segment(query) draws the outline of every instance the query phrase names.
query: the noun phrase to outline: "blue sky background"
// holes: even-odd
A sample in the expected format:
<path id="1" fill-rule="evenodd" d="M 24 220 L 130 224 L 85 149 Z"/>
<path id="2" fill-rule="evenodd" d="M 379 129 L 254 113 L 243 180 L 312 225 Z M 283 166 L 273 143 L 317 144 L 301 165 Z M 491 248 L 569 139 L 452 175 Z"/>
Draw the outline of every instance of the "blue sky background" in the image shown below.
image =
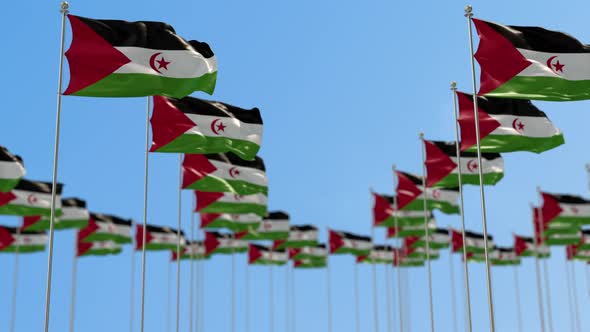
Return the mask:
<path id="1" fill-rule="evenodd" d="M 418 133 L 423 130 L 429 139 L 454 140 L 450 80 L 456 80 L 460 90 L 471 91 L 467 27 L 463 12 L 463 1 L 290 1 L 107 1 L 71 1 L 72 14 L 97 18 L 164 21 L 173 25 L 182 37 L 209 42 L 219 61 L 219 81 L 213 98 L 247 108 L 259 106 L 265 122 L 262 156 L 267 164 L 270 189 L 269 208 L 289 211 L 293 223 L 306 223 L 369 234 L 371 215 L 370 186 L 380 192 L 392 193 L 391 163 L 410 172 L 421 172 Z M 145 98 L 99 99 L 64 97 L 59 178 L 65 185 L 64 195 L 85 198 L 92 210 L 142 220 Z M 0 35 L 5 46 L 0 54 L 3 100 L 0 143 L 24 158 L 29 179 L 51 180 L 60 19 L 58 1 L 12 1 L 1 24 Z M 590 102 L 554 103 L 536 102 L 565 133 L 566 145 L 540 155 L 517 153 L 505 155 L 505 178 L 497 186 L 487 188 L 489 230 L 498 245 L 512 245 L 512 233 L 532 234 L 529 202 L 537 202 L 536 185 L 548 191 L 588 195 L 588 182 L 584 167 L 588 160 Z M 77 331 L 128 331 L 131 248 L 127 246 L 122 254 L 114 257 L 84 258 L 79 261 Z M 498 1 L 472 1 L 476 17 L 513 25 L 538 25 L 571 33 L 584 42 L 590 41 L 587 23 L 588 1 Z M 16 331 L 40 331 L 43 324 L 46 254 L 23 255 L 20 263 Z M 177 156 L 172 154 L 150 155 L 149 223 L 176 226 Z M 325 271 L 295 271 L 297 331 L 327 331 Z M 205 331 L 229 331 L 229 298 L 230 257 L 216 257 L 205 264 Z M 70 230 L 56 233 L 51 331 L 67 331 L 74 235 Z M 331 257 L 334 331 L 354 331 L 353 257 Z M 168 253 L 148 253 L 146 331 L 165 332 Z M 549 265 L 554 326 L 561 331 L 572 330 L 568 301 L 563 248 L 553 248 Z M 497 331 L 517 331 L 512 268 L 492 268 Z M 439 331 L 452 330 L 448 252 L 432 264 L 436 326 Z M 268 268 L 251 267 L 251 331 L 268 331 Z M 525 331 L 539 330 L 533 260 L 527 259 L 518 269 Z M 409 269 L 412 331 L 425 331 L 429 327 L 425 269 Z M 474 264 L 470 265 L 474 331 L 488 330 L 484 265 Z M 14 256 L 0 254 L 0 331 L 8 331 Z M 371 267 L 360 266 L 359 270 L 362 331 L 373 331 Z M 274 268 L 275 331 L 285 331 L 284 268 Z M 478 187 L 465 188 L 466 222 L 469 229 L 481 231 Z M 245 256 L 237 256 L 237 331 L 245 331 L 244 290 Z M 580 314 L 590 305 L 585 264 L 575 263 Z M 182 331 L 188 330 L 188 265 L 182 264 Z M 385 272 L 378 266 L 380 330 L 385 332 Z M 460 259 L 454 258 L 460 328 L 464 319 Z M 459 227 L 459 217 L 437 214 L 439 225 Z M 188 231 L 190 194 L 183 193 L 183 226 Z M 0 224 L 15 225 L 21 221 L 13 217 L 0 217 Z M 590 330 L 590 317 L 581 314 L 582 330 Z M 384 230 L 375 231 L 379 243 L 384 241 Z"/>

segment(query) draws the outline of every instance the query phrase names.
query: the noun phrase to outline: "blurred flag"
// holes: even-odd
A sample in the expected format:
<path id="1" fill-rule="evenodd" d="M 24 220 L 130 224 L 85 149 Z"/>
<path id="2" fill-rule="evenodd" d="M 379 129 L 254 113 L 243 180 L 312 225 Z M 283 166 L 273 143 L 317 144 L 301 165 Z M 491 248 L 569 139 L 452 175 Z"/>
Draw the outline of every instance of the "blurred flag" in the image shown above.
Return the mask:
<path id="1" fill-rule="evenodd" d="M 246 240 L 284 240 L 288 238 L 290 226 L 289 215 L 283 211 L 272 211 L 262 221 L 257 229 L 252 229 L 242 232 L 236 233 L 235 235 L 237 239 Z"/>
<path id="2" fill-rule="evenodd" d="M 21 157 L 14 155 L 4 146 L 0 146 L 0 192 L 10 192 L 17 184 L 20 180 L 26 173 L 23 162 Z"/>
<path id="3" fill-rule="evenodd" d="M 47 234 L 42 231 L 22 231 L 15 227 L 0 226 L 0 253 L 12 253 L 18 251 L 20 253 L 28 253 L 41 252 L 45 250 L 47 239 Z"/>
<path id="4" fill-rule="evenodd" d="M 374 245 L 369 254 L 369 255 L 356 256 L 356 263 L 379 264 L 393 264 L 394 260 L 394 251 L 392 246 L 386 245 Z"/>
<path id="5" fill-rule="evenodd" d="M 396 192 L 398 199 L 397 205 L 399 210 L 412 210 L 419 211 L 423 210 L 424 199 L 425 197 L 428 210 L 437 209 L 446 214 L 459 214 L 458 197 L 459 197 L 458 188 L 451 188 L 452 186 L 445 189 L 437 188 L 425 188 L 423 178 L 406 172 L 396 171 L 398 182 Z"/>
<path id="6" fill-rule="evenodd" d="M 244 214 L 252 213 L 263 217 L 267 215 L 267 196 L 261 193 L 249 195 L 240 195 L 229 193 L 206 192 L 196 191 L 195 193 L 197 201 L 196 212 L 207 213 L 213 213 Z"/>
<path id="7" fill-rule="evenodd" d="M 51 210 L 51 201 L 52 183 L 48 182 L 30 181 L 31 180 L 21 179 L 12 191 L 6 193 L 0 192 L 0 215 L 36 216 L 50 216 Z M 61 207 L 61 195 L 63 184 L 57 184 L 56 192 L 55 215 L 60 216 L 62 212 Z"/>
<path id="8" fill-rule="evenodd" d="M 146 237 L 145 246 L 146 250 L 169 250 L 176 251 L 179 241 L 178 230 L 167 227 L 151 225 L 148 224 L 146 228 Z M 136 250 L 142 250 L 144 242 L 143 241 L 143 234 L 144 226 L 140 224 L 136 226 L 136 231 L 135 235 L 136 239 Z M 180 246 L 181 248 L 186 244 L 186 240 L 184 236 L 184 232 L 180 230 Z"/>
<path id="9" fill-rule="evenodd" d="M 285 265 L 288 261 L 288 253 L 284 250 L 273 250 L 272 248 L 260 245 L 250 244 L 248 252 L 248 263 L 254 265 Z"/>
<path id="10" fill-rule="evenodd" d="M 289 230 L 289 234 L 287 239 L 275 240 L 273 244 L 273 249 L 297 248 L 308 247 L 312 247 L 317 245 L 319 236 L 317 227 L 310 225 L 291 225 Z"/>
<path id="11" fill-rule="evenodd" d="M 205 248 L 205 255 L 209 256 L 213 254 L 227 254 L 240 253 L 247 252 L 248 248 L 248 243 L 245 241 L 234 239 L 234 235 L 232 234 L 213 232 L 205 232 L 205 238 L 204 242 Z"/>
<path id="12" fill-rule="evenodd" d="M 84 242 L 111 241 L 121 244 L 132 243 L 131 230 L 132 221 L 130 220 L 111 215 L 96 213 L 90 213 L 90 218 L 87 226 L 79 231 L 79 241 Z"/>
<path id="13" fill-rule="evenodd" d="M 208 229 L 215 229 L 226 228 L 236 232 L 245 231 L 249 229 L 257 229 L 262 221 L 262 217 L 254 213 L 242 214 L 216 213 L 200 213 L 201 224 L 201 228 Z"/>
<path id="14" fill-rule="evenodd" d="M 365 255 L 369 255 L 371 250 L 373 246 L 371 238 L 367 236 L 363 236 L 347 232 L 331 230 L 329 230 L 329 246 L 331 254 L 351 254 L 356 256 Z"/>

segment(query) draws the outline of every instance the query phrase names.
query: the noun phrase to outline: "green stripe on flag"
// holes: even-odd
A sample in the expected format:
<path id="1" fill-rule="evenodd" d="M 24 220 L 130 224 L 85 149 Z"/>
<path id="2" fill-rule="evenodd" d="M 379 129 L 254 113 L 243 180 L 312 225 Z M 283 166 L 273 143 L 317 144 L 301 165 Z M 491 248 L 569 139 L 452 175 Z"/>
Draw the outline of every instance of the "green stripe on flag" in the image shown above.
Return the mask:
<path id="1" fill-rule="evenodd" d="M 558 101 L 570 101 L 590 99 L 590 80 L 579 80 L 573 81 L 552 77 L 532 77 L 516 76 L 490 93 L 487 93 L 486 96 L 506 98 L 528 99 L 535 100 Z"/>
<path id="2" fill-rule="evenodd" d="M 48 208 L 31 207 L 19 205 L 8 204 L 6 205 L 0 206 L 0 215 L 6 215 L 27 216 L 50 216 L 50 209 Z M 62 214 L 62 209 L 55 209 L 56 217 Z"/>
<path id="3" fill-rule="evenodd" d="M 253 160 L 260 148 L 260 146 L 250 141 L 220 137 L 213 137 L 196 134 L 183 134 L 164 146 L 155 151 L 159 152 L 197 154 L 201 154 L 224 153 L 229 150 L 245 160 Z"/>
<path id="4" fill-rule="evenodd" d="M 262 205 L 250 203 L 244 203 L 222 202 L 216 202 L 202 209 L 200 212 L 205 213 L 221 213 L 238 214 L 242 214 L 253 213 L 263 217 L 267 215 L 267 207 Z"/>
<path id="5" fill-rule="evenodd" d="M 549 137 L 531 137 L 516 135 L 489 135 L 481 140 L 481 152 L 484 153 L 511 152 L 518 151 L 527 151 L 539 153 L 552 149 L 565 143 L 563 135 L 562 134 Z M 469 152 L 477 152 L 477 148 L 475 145 L 466 150 Z"/>
<path id="6" fill-rule="evenodd" d="M 457 187 L 458 185 L 458 174 L 451 174 L 435 184 L 435 187 L 444 187 L 442 188 Z M 494 185 L 498 182 L 504 177 L 504 173 L 489 173 L 484 175 L 484 185 Z M 479 185 L 479 174 L 462 174 L 462 181 L 463 185 Z"/>
<path id="7" fill-rule="evenodd" d="M 432 210 L 437 209 L 446 214 L 458 214 L 460 213 L 458 205 L 453 205 L 449 203 L 433 200 L 426 199 L 427 210 Z M 422 198 L 417 198 L 404 207 L 402 210 L 407 211 L 423 211 L 424 207 L 424 203 Z M 465 175 L 462 176 L 465 178 Z"/>
<path id="8" fill-rule="evenodd" d="M 286 231 L 284 231 L 279 232 L 269 232 L 259 233 L 251 232 L 247 234 L 240 238 L 240 240 L 282 240 L 288 238 L 289 234 L 290 233 Z"/>
<path id="9" fill-rule="evenodd" d="M 0 192 L 8 192 L 12 190 L 18 183 L 21 180 L 19 179 L 0 179 Z"/>
<path id="10" fill-rule="evenodd" d="M 232 192 L 241 195 L 247 195 L 259 193 L 267 194 L 268 190 L 267 186 L 262 186 L 239 180 L 223 179 L 212 176 L 207 176 L 187 187 L 189 189 L 197 190 L 207 192 Z"/>
<path id="11" fill-rule="evenodd" d="M 91 234 L 82 240 L 84 242 L 99 242 L 112 241 L 118 244 L 123 244 L 132 243 L 132 239 L 130 237 L 122 235 L 106 233 L 94 233 L 96 234 Z M 149 243 L 146 247 L 146 249 L 149 245 Z M 176 248 L 175 245 L 174 248 Z"/>
<path id="12" fill-rule="evenodd" d="M 18 248 L 18 252 L 21 253 L 28 253 L 41 252 L 45 251 L 45 245 L 23 245 Z M 17 247 L 15 246 L 9 246 L 0 251 L 0 253 L 15 253 Z"/>

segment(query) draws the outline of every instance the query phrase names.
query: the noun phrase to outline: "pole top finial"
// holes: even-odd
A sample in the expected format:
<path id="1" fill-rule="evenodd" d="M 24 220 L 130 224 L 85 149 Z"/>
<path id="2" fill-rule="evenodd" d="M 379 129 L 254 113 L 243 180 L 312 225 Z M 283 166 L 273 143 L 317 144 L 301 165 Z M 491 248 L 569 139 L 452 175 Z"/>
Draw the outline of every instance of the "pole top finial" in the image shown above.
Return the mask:
<path id="1" fill-rule="evenodd" d="M 456 85 L 457 87 L 457 83 L 455 81 L 451 81 L 450 85 L 451 89 L 451 90 L 455 90 L 457 89 Z"/>
<path id="2" fill-rule="evenodd" d="M 63 14 L 68 14 L 69 12 L 69 3 L 66 1 L 62 1 L 60 5 L 60 12 Z"/>
<path id="3" fill-rule="evenodd" d="M 471 5 L 466 5 L 465 8 L 465 16 L 468 17 L 472 17 L 473 15 L 472 11 L 473 9 Z"/>
<path id="4" fill-rule="evenodd" d="M 419 138 L 422 139 L 424 138 L 424 132 L 420 132 L 419 134 Z"/>

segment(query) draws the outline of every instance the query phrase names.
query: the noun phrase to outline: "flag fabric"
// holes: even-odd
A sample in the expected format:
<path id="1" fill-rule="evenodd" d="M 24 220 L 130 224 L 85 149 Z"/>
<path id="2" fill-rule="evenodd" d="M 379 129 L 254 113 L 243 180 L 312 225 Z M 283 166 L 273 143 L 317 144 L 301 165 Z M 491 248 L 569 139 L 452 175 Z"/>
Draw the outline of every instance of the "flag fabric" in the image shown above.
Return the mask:
<path id="1" fill-rule="evenodd" d="M 288 251 L 289 255 L 289 259 L 296 261 L 301 260 L 324 260 L 328 256 L 328 252 L 325 244 L 319 244 L 315 246 L 304 247 L 300 248 L 289 248 Z"/>
<path id="2" fill-rule="evenodd" d="M 544 243 L 550 246 L 555 246 L 570 245 L 579 243 L 582 239 L 582 235 L 580 231 L 574 233 L 557 233 L 551 234 L 546 236 Z"/>
<path id="3" fill-rule="evenodd" d="M 555 101 L 566 101 L 590 99 L 590 72 L 588 68 L 587 54 L 590 53 L 590 46 L 584 45 L 576 39 L 562 32 L 548 30 L 538 27 L 508 26 L 473 18 L 480 40 L 475 57 L 480 64 L 481 74 L 479 95 L 493 96 L 505 98 L 513 98 Z"/>
<path id="4" fill-rule="evenodd" d="M 260 245 L 253 244 L 249 244 L 248 255 L 248 263 L 252 265 L 285 265 L 288 261 L 288 253 L 284 250 L 273 250 L 272 248 Z"/>
<path id="5" fill-rule="evenodd" d="M 51 199 L 52 183 L 47 182 L 29 181 L 31 180 L 21 179 L 12 191 L 6 193 L 0 192 L 0 215 L 36 216 L 50 216 L 51 210 Z M 63 184 L 57 184 L 56 192 L 55 215 L 60 216 L 62 212 L 61 205 L 61 195 Z"/>
<path id="6" fill-rule="evenodd" d="M 590 250 L 588 250 L 580 249 L 580 247 L 576 245 L 569 245 L 567 246 L 566 247 L 566 256 L 567 260 L 577 260 L 581 261 L 588 262 L 590 261 Z"/>
<path id="7" fill-rule="evenodd" d="M 582 235 L 581 240 L 578 244 L 578 248 L 582 250 L 590 250 L 590 229 L 582 229 L 581 232 Z"/>
<path id="8" fill-rule="evenodd" d="M 248 242 L 236 239 L 234 239 L 234 234 L 226 234 L 215 232 L 205 232 L 205 238 L 204 242 L 205 248 L 205 254 L 208 256 L 214 254 L 224 254 L 243 253 L 248 251 Z"/>
<path id="9" fill-rule="evenodd" d="M 234 153 L 229 152 L 224 154 L 210 154 L 206 155 L 196 154 L 185 154 L 183 164 L 183 181 L 182 188 L 202 191 L 207 192 L 229 192 L 241 195 L 246 195 L 260 193 L 267 194 L 268 190 L 267 185 L 267 180 L 264 163 L 262 159 L 258 157 L 251 161 L 247 161 L 242 159 Z"/>
<path id="10" fill-rule="evenodd" d="M 424 225 L 424 221 L 420 224 L 412 225 L 400 226 L 396 228 L 394 227 L 389 227 L 387 231 L 387 238 L 402 237 L 400 238 L 409 237 L 418 237 L 425 236 L 427 231 L 428 235 L 436 232 L 436 223 L 435 218 L 428 220 L 426 229 L 425 231 Z"/>
<path id="11" fill-rule="evenodd" d="M 511 247 L 497 247 L 489 254 L 490 264 L 498 266 L 507 266 L 520 265 L 521 261 L 520 257 L 515 253 L 515 248 Z"/>
<path id="12" fill-rule="evenodd" d="M 458 169 L 456 149 L 456 143 L 452 142 L 432 141 L 424 140 L 426 152 L 427 187 L 456 187 L 459 185 L 458 178 Z M 494 185 L 502 179 L 504 175 L 504 161 L 500 154 L 496 153 L 482 153 L 482 166 L 478 162 L 477 153 L 469 152 L 461 152 L 460 157 L 462 180 L 462 185 L 479 185 L 479 167 L 482 167 L 485 185 Z"/>
<path id="13" fill-rule="evenodd" d="M 395 206 L 393 204 L 394 197 L 380 194 L 374 193 L 373 220 L 373 226 L 380 227 L 395 227 L 397 221 L 398 226 L 423 224 L 425 216 L 428 220 L 434 217 L 430 210 L 424 212 L 423 209 L 415 210 L 395 210 Z"/>
<path id="14" fill-rule="evenodd" d="M 284 240 L 288 239 L 290 227 L 289 224 L 289 215 L 282 211 L 275 211 L 269 213 L 262 221 L 257 229 L 252 229 L 235 234 L 237 239 L 244 240 Z"/>
<path id="15" fill-rule="evenodd" d="M 76 198 L 69 198 L 67 199 L 62 199 L 62 215 L 58 218 L 55 219 L 54 227 L 56 230 L 73 228 L 74 229 L 80 229 L 85 227 L 88 225 L 89 217 L 89 213 L 86 207 L 86 202 Z M 36 231 L 49 230 L 50 228 L 50 216 L 24 216 L 22 230 Z"/>
<path id="16" fill-rule="evenodd" d="M 20 253 L 28 253 L 41 252 L 45 250 L 47 239 L 47 234 L 43 231 L 22 231 L 16 227 L 0 226 L 0 253 L 13 253 L 17 251 Z"/>
<path id="17" fill-rule="evenodd" d="M 257 229 L 262 221 L 262 217 L 256 214 L 251 213 L 247 214 L 234 214 L 222 213 L 218 214 L 210 213 L 200 213 L 201 224 L 201 228 L 208 229 L 215 229 L 226 228 L 236 232 L 246 231 L 249 229 Z"/>
<path id="18" fill-rule="evenodd" d="M 177 35 L 174 29 L 166 23 L 146 21 L 130 22 L 115 20 L 100 20 L 68 15 L 73 35 L 71 46 L 65 54 L 68 60 L 70 71 L 70 82 L 64 94 L 69 95 L 97 97 L 133 97 L 159 95 L 182 97 L 188 95 L 194 91 L 202 91 L 212 94 L 214 90 L 217 76 L 217 61 L 211 48 L 205 43 L 192 40 L 188 41 Z"/>
<path id="19" fill-rule="evenodd" d="M 548 119 L 545 113 L 541 111 L 528 100 L 511 99 L 487 97 L 477 97 L 480 132 L 480 143 L 481 151 L 485 153 L 496 153 L 522 151 L 527 151 L 539 153 L 552 149 L 565 143 L 562 132 Z M 458 121 L 461 128 L 461 151 L 477 152 L 476 141 L 473 96 L 462 92 L 457 92 L 460 115 Z"/>
<path id="20" fill-rule="evenodd" d="M 429 247 L 432 249 L 441 249 L 449 247 L 450 243 L 449 229 L 439 228 L 435 228 L 429 236 Z M 409 247 L 413 248 L 420 247 L 426 247 L 426 236 L 422 237 L 408 237 L 404 238 L 405 243 L 407 243 Z"/>
<path id="21" fill-rule="evenodd" d="M 114 255 L 118 254 L 122 252 L 122 245 L 112 241 L 83 242 L 78 241 L 77 246 L 77 257 L 90 256 L 99 256 Z"/>
<path id="22" fill-rule="evenodd" d="M 553 224 L 562 224 L 566 226 L 586 224 L 590 224 L 590 200 L 574 195 L 565 195 L 542 192 L 541 194 L 543 199 L 542 214 L 544 224 L 550 223 Z"/>
<path id="23" fill-rule="evenodd" d="M 386 245 L 374 245 L 369 254 L 369 255 L 356 256 L 356 263 L 379 264 L 392 264 L 394 261 L 394 251 L 392 246 Z"/>
<path id="24" fill-rule="evenodd" d="M 407 248 L 404 247 L 404 250 L 407 257 L 412 258 L 417 258 L 421 260 L 425 260 L 429 257 L 427 257 L 427 253 L 429 253 L 430 260 L 434 260 L 439 259 L 440 255 L 438 250 L 431 248 L 428 252 L 425 247 Z"/>
<path id="25" fill-rule="evenodd" d="M 327 260 L 325 257 L 321 259 L 316 259 L 314 260 L 310 259 L 294 260 L 293 263 L 293 267 L 297 269 L 306 269 L 323 268 L 327 266 Z"/>
<path id="26" fill-rule="evenodd" d="M 91 212 L 87 226 L 79 231 L 80 241 L 83 242 L 109 241 L 113 241 L 120 244 L 132 243 L 131 230 L 132 221 L 111 215 L 96 213 Z"/>
<path id="27" fill-rule="evenodd" d="M 281 240 L 275 240 L 273 244 L 273 249 L 297 248 L 308 247 L 312 247 L 318 245 L 318 239 L 319 235 L 317 227 L 310 225 L 291 225 L 289 231 L 288 238 Z"/>
<path id="28" fill-rule="evenodd" d="M 405 251 L 405 250 L 398 248 L 394 248 L 394 264 L 392 265 L 399 267 L 419 267 L 424 265 L 424 259 L 423 259 L 419 257 L 409 257 Z"/>
<path id="29" fill-rule="evenodd" d="M 17 185 L 20 180 L 26 173 L 23 162 L 21 157 L 14 155 L 4 146 L 0 146 L 0 192 L 9 192 Z"/>
<path id="30" fill-rule="evenodd" d="M 356 256 L 365 255 L 369 255 L 371 250 L 373 247 L 372 241 L 370 237 L 355 234 L 341 231 L 329 230 L 329 250 L 330 254 L 351 254 Z"/>
<path id="31" fill-rule="evenodd" d="M 226 213 L 231 214 L 247 214 L 252 213 L 263 217 L 267 215 L 267 195 L 260 193 L 249 195 L 240 195 L 229 193 L 207 192 L 195 191 L 197 201 L 196 212 L 205 213 L 217 213 L 222 214 Z"/>
<path id="32" fill-rule="evenodd" d="M 176 99 L 155 96 L 153 112 L 151 119 L 152 136 L 153 140 L 150 152 L 186 153 L 191 154 L 207 154 L 233 152 L 241 158 L 247 160 L 254 160 L 260 148 L 262 136 L 263 124 L 260 112 L 257 108 L 248 110 L 220 102 L 209 101 L 191 97 Z"/>
<path id="33" fill-rule="evenodd" d="M 426 198 L 427 210 L 437 209 L 446 214 L 459 214 L 459 210 L 458 199 L 459 195 L 458 188 L 449 187 L 444 189 L 438 188 L 425 188 L 423 178 L 406 172 L 396 171 L 398 182 L 396 192 L 398 199 L 398 210 L 423 210 L 424 200 Z"/>
<path id="34" fill-rule="evenodd" d="M 146 233 L 145 250 L 170 250 L 177 251 L 179 239 L 178 236 L 178 231 L 172 228 L 152 225 L 147 224 Z M 135 240 L 136 246 L 135 250 L 142 250 L 144 245 L 143 238 L 143 234 L 144 226 L 140 224 L 141 225 L 136 225 Z M 181 248 L 187 243 L 183 231 L 180 231 L 180 244 Z"/>
<path id="35" fill-rule="evenodd" d="M 188 241 L 182 246 L 180 258 L 182 260 L 202 260 L 210 258 L 205 254 L 206 252 L 205 246 L 203 241 Z M 171 261 L 177 261 L 179 256 L 174 248 L 171 253 Z"/>
<path id="36" fill-rule="evenodd" d="M 485 253 L 485 243 L 483 234 L 469 231 L 465 231 L 465 235 L 466 239 L 465 241 L 466 251 L 470 253 L 480 254 Z M 451 229 L 451 234 L 452 252 L 463 252 L 463 242 L 462 233 Z M 488 234 L 487 238 L 488 242 L 488 250 L 491 251 L 495 246 L 492 236 Z"/>
<path id="37" fill-rule="evenodd" d="M 514 235 L 514 248 L 516 255 L 524 257 L 533 257 L 538 253 L 538 258 L 548 258 L 550 255 L 550 248 L 542 243 L 537 246 L 534 241 L 533 237 L 527 237 L 516 235 Z"/>

